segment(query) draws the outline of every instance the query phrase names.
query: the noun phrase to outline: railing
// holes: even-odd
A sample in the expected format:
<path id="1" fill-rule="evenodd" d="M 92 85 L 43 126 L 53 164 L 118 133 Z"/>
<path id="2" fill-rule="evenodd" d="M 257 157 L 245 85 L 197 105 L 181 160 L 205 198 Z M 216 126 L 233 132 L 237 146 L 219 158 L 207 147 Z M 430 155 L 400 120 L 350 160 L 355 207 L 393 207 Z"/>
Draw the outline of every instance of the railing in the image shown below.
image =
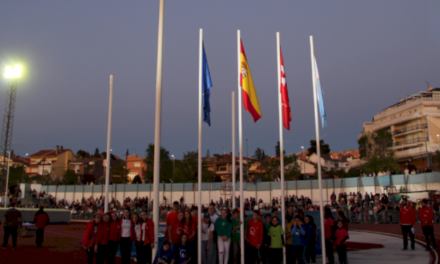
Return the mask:
<path id="1" fill-rule="evenodd" d="M 427 128 L 427 124 L 417 124 L 412 126 L 406 127 L 399 129 L 393 131 L 393 135 L 396 135 L 404 133 L 421 129 L 423 129 Z"/>
<path id="2" fill-rule="evenodd" d="M 428 137 L 418 137 L 416 138 L 407 140 L 396 142 L 394 143 L 394 147 L 406 145 L 418 143 L 424 142 L 428 141 Z"/>

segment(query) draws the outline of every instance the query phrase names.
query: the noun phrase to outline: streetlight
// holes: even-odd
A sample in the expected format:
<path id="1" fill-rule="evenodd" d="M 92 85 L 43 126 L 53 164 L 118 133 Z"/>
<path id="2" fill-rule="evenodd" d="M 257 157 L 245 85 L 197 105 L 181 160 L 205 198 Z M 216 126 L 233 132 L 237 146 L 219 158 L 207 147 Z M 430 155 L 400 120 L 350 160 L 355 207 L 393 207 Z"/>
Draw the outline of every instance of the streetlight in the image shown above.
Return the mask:
<path id="1" fill-rule="evenodd" d="M 174 180 L 174 175 L 175 163 L 175 159 L 174 155 L 171 155 L 171 156 L 173 160 L 173 182 Z"/>
<path id="2" fill-rule="evenodd" d="M 22 71 L 22 67 L 20 65 L 16 65 L 13 67 L 8 65 L 5 70 L 4 77 L 11 80 L 10 88 L 7 92 L 5 113 L 4 114 L 5 120 L 4 118 L 3 124 L 1 142 L 1 148 L 3 156 L 3 168 L 5 164 L 4 159 L 6 156 L 7 150 L 11 148 L 13 124 L 15 105 L 17 86 L 18 80 L 21 76 Z M 2 184 L 5 183 L 2 178 Z"/>
<path id="3" fill-rule="evenodd" d="M 4 208 L 5 208 L 8 206 L 6 205 L 7 201 L 8 185 L 9 176 L 9 172 L 11 153 L 10 151 L 7 151 L 8 155 L 8 163 L 7 167 L 8 165 L 7 171 L 6 182 L 5 195 Z M 3 161 L 5 157 L 6 156 L 4 156 Z"/>

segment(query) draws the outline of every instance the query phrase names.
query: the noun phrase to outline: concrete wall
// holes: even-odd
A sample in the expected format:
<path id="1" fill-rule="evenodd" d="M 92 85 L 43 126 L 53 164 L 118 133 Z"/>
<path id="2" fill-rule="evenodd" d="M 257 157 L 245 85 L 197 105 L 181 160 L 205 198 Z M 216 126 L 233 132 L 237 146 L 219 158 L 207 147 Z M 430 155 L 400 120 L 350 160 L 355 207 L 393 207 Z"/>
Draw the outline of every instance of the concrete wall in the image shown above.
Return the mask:
<path id="1" fill-rule="evenodd" d="M 350 193 L 359 191 L 363 194 L 367 193 L 385 193 L 384 187 L 390 185 L 394 185 L 399 193 L 401 187 L 407 188 L 410 191 L 440 190 L 440 173 L 436 172 L 424 174 L 411 175 L 407 176 L 401 175 L 386 176 L 373 178 L 373 177 L 322 180 L 323 196 L 324 202 L 328 202 L 332 193 L 338 194 L 342 192 Z M 49 193 L 58 199 L 65 199 L 70 202 L 73 200 L 79 200 L 83 197 L 98 197 L 104 194 L 104 186 L 100 185 L 66 185 L 54 186 L 41 186 L 41 190 Z M 183 196 L 186 204 L 191 204 L 198 203 L 197 184 L 189 183 L 173 183 L 165 184 L 161 183 L 160 186 L 159 202 L 163 205 L 163 197 L 167 197 L 167 202 L 178 200 Z M 114 184 L 109 186 L 109 196 L 121 201 L 126 198 L 145 197 L 153 198 L 153 184 Z M 264 203 L 269 203 L 273 197 L 281 197 L 281 182 L 262 182 L 257 184 L 244 183 L 244 198 L 255 197 L 257 200 L 262 199 Z M 319 184 L 317 180 L 304 180 L 300 181 L 286 181 L 284 186 L 286 195 L 292 195 L 308 197 L 314 202 L 319 201 Z M 224 186 L 232 186 L 232 183 L 202 183 L 202 204 L 208 204 L 212 200 L 215 202 L 219 200 L 220 196 L 224 199 L 231 199 L 231 194 L 225 194 L 224 190 Z M 240 195 L 239 190 L 240 184 L 236 183 L 236 196 Z M 411 200 L 411 194 L 409 196 Z"/>

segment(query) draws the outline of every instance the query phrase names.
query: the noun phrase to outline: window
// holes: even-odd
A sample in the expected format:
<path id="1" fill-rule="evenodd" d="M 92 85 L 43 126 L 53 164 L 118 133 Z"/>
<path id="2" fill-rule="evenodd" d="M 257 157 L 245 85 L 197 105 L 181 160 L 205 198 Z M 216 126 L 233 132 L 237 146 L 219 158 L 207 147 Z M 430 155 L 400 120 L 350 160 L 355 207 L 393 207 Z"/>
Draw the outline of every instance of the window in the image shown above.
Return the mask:
<path id="1" fill-rule="evenodd" d="M 134 167 L 141 167 L 141 163 L 139 162 L 135 162 L 134 165 Z"/>
<path id="2" fill-rule="evenodd" d="M 227 171 L 226 166 L 219 166 L 218 170 L 221 171 L 226 171 L 226 169 Z"/>

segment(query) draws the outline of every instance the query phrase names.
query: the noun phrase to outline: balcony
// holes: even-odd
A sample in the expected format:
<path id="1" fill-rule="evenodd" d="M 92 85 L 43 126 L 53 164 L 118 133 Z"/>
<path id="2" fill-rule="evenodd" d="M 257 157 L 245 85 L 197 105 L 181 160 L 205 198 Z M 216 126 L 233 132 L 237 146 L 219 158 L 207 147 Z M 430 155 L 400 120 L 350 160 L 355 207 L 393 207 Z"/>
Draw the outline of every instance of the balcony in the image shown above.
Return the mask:
<path id="1" fill-rule="evenodd" d="M 394 143 L 394 147 L 397 147 L 406 145 L 410 145 L 419 143 L 426 142 L 428 141 L 428 137 L 416 137 L 418 138 L 408 139 L 410 140 L 399 141 Z"/>
<path id="2" fill-rule="evenodd" d="M 397 135 L 405 133 L 422 129 L 426 129 L 427 128 L 427 124 L 416 124 L 418 125 L 413 125 L 408 127 L 400 128 L 402 129 L 397 129 L 393 131 L 393 135 Z"/>

